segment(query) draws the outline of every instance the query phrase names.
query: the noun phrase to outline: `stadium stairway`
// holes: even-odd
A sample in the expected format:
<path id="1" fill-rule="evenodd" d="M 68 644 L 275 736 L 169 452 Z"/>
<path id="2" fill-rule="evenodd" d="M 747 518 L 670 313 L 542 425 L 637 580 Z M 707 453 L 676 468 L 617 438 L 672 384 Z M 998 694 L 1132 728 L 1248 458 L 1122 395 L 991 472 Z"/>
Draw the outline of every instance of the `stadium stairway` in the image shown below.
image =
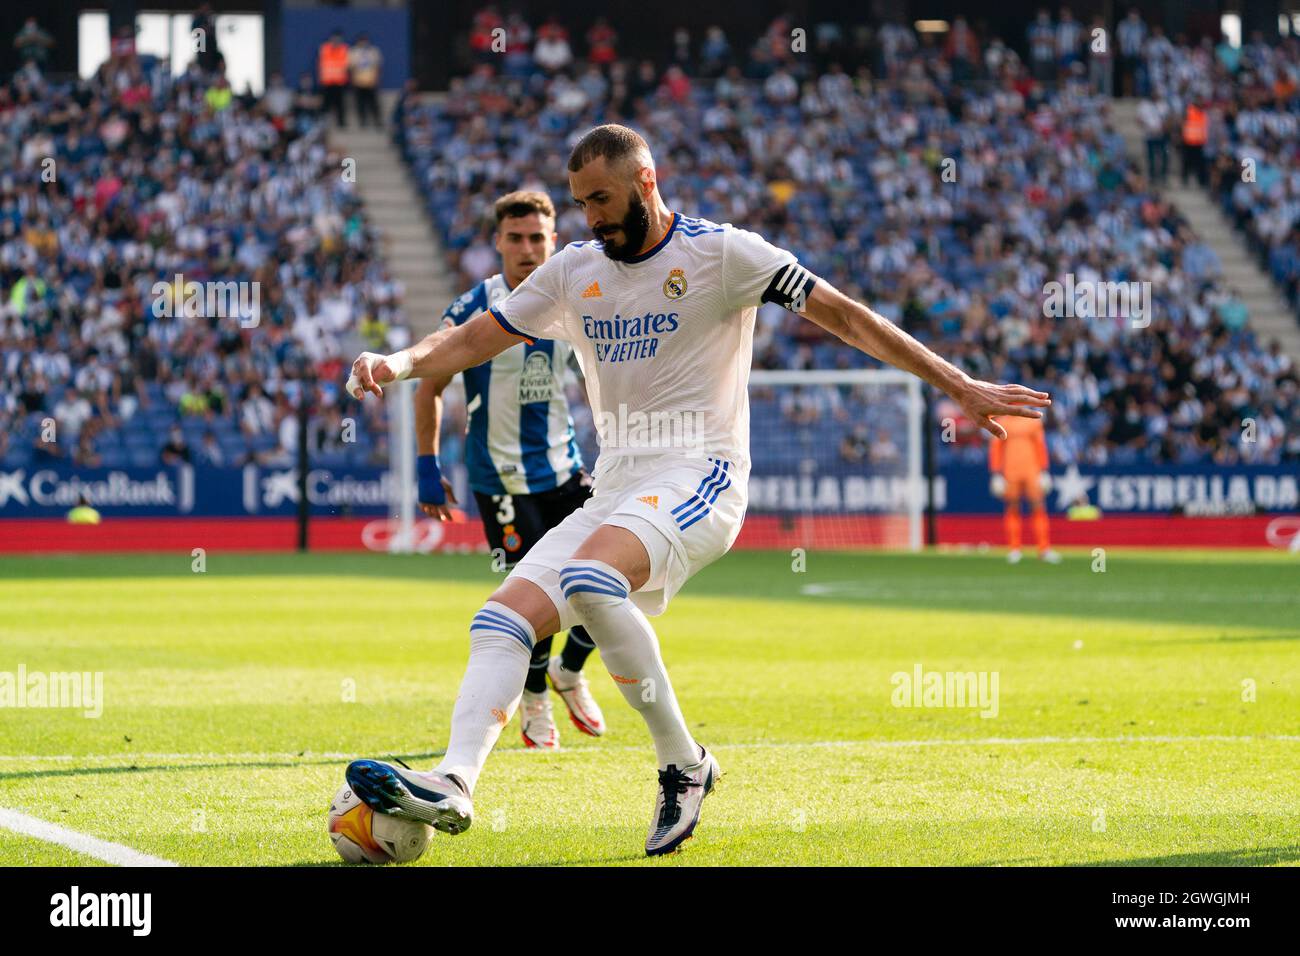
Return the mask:
<path id="1" fill-rule="evenodd" d="M 394 94 L 385 94 L 381 108 L 384 124 L 382 129 L 360 128 L 353 124 L 343 129 L 330 125 L 329 144 L 344 157 L 355 159 L 357 188 L 371 222 L 381 232 L 383 253 L 390 271 L 405 287 L 405 313 L 414 340 L 434 330 L 443 311 L 458 293 L 453 273 L 447 268 L 441 245 L 424 210 L 425 200 L 411 180 L 398 148 L 392 141 L 387 119 L 391 114 Z"/>
<path id="2" fill-rule="evenodd" d="M 1170 145 L 1170 181 L 1160 191 L 1190 224 L 1193 230 L 1214 250 L 1223 267 L 1223 278 L 1227 287 L 1238 291 L 1248 310 L 1250 324 L 1264 347 L 1275 338 L 1296 365 L 1300 365 L 1300 326 L 1265 270 L 1259 266 L 1229 220 L 1215 204 L 1207 191 L 1198 187 L 1184 187 L 1178 182 L 1179 160 L 1176 146 Z M 1124 138 L 1130 158 L 1146 173 L 1146 146 L 1137 114 L 1138 99 L 1126 98 L 1112 100 L 1112 116 L 1115 128 Z"/>

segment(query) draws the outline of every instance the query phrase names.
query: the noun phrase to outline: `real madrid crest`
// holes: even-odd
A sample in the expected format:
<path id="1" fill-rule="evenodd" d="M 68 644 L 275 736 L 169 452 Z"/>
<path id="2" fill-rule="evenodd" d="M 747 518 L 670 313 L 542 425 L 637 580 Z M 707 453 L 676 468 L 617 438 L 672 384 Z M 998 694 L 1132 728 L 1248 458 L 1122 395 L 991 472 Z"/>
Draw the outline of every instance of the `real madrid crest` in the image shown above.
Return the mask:
<path id="1" fill-rule="evenodd" d="M 663 286 L 664 295 L 671 299 L 680 299 L 685 293 L 687 289 L 687 280 L 684 271 L 679 268 L 671 270 Z"/>

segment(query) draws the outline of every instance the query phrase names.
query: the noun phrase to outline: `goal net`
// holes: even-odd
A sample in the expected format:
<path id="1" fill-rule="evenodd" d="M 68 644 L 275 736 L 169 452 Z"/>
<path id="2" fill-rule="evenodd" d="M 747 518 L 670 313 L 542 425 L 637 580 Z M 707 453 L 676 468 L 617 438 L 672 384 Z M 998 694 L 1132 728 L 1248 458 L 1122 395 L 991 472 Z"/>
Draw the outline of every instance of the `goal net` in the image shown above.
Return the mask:
<path id="1" fill-rule="evenodd" d="M 753 370 L 750 377 L 751 470 L 748 511 L 737 547 L 793 549 L 920 549 L 922 542 L 922 403 L 919 379 L 894 369 L 825 371 Z M 389 551 L 420 550 L 418 525 L 432 522 L 415 512 L 414 431 L 410 407 L 413 385 L 403 382 L 389 396 L 394 508 Z M 467 510 L 474 509 L 460 461 L 464 415 L 453 414 L 458 400 L 455 383 L 444 396 L 453 412 L 443 420 L 443 467 Z M 595 431 L 577 379 L 570 382 L 569 396 L 579 442 L 589 471 L 596 460 Z"/>
<path id="2" fill-rule="evenodd" d="M 922 544 L 922 402 L 919 379 L 897 370 L 860 370 L 824 371 L 754 370 L 750 378 L 751 447 L 750 502 L 739 546 L 818 549 L 920 549 Z"/>

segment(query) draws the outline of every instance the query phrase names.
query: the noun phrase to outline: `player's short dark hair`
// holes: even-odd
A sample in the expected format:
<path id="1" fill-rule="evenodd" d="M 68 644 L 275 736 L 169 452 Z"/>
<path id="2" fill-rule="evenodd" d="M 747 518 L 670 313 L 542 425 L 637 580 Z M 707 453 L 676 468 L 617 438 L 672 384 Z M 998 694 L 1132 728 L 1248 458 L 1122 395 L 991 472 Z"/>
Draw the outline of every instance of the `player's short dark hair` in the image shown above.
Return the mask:
<path id="1" fill-rule="evenodd" d="M 609 165 L 621 163 L 638 156 L 648 165 L 652 164 L 650 149 L 644 138 L 628 127 L 616 124 L 607 124 L 593 128 L 574 145 L 567 167 L 570 172 L 576 172 L 598 157 L 604 157 Z"/>
<path id="2" fill-rule="evenodd" d="M 547 193 L 536 191 L 515 191 L 500 197 L 494 205 L 495 218 L 498 228 L 505 218 L 524 217 L 535 213 L 556 220 L 556 210 Z"/>

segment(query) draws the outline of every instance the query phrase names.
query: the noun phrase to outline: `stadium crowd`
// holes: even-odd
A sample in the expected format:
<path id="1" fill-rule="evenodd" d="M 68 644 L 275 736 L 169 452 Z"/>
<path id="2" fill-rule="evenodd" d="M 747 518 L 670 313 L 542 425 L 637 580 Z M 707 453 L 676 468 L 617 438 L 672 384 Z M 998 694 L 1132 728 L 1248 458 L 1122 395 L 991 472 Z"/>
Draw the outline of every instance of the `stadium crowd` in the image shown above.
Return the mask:
<path id="1" fill-rule="evenodd" d="M 1048 443 L 1056 462 L 1269 462 L 1300 458 L 1296 370 L 1274 344 L 1255 341 L 1241 300 L 1221 282 L 1218 259 L 1131 163 L 1110 120 L 1106 86 L 1086 62 L 1085 34 L 1063 16 L 1041 18 L 1032 29 L 1052 36 L 1052 53 L 1027 64 L 998 40 L 983 46 L 959 18 L 944 44 L 889 23 L 860 43 L 817 30 L 818 56 L 802 58 L 791 50 L 788 24 L 779 20 L 739 58 L 729 56 L 730 40 L 715 26 L 697 46 L 679 31 L 674 60 L 661 64 L 607 58 L 589 36 L 586 61 L 518 43 L 502 67 L 486 56 L 436 104 L 404 99 L 397 110 L 398 140 L 427 192 L 428 205 L 466 286 L 496 270 L 489 214 L 494 197 L 513 188 L 547 189 L 560 209 L 560 243 L 587 237 L 584 219 L 565 193 L 567 147 L 581 130 L 604 121 L 630 122 L 655 148 L 660 180 L 670 207 L 754 230 L 796 253 L 803 263 L 980 376 L 1023 381 L 1054 393 Z M 755 339 L 756 368 L 843 368 L 875 364 L 774 305 L 760 309 Z M 1045 285 L 1068 275 L 1077 282 L 1150 283 L 1148 322 L 1135 315 L 1047 315 Z M 975 431 L 965 426 L 941 452 L 979 459 L 985 452 Z M 1120 75 L 1124 85 L 1160 83 L 1161 75 L 1125 54 Z M 843 447 L 848 415 L 829 415 L 841 423 L 824 437 Z M 829 417 L 815 410 L 799 423 L 804 430 Z M 846 53 L 845 64 L 827 57 L 826 48 Z M 842 403 L 834 396 L 812 403 L 829 408 Z"/>
<path id="2" fill-rule="evenodd" d="M 275 75 L 262 97 L 233 93 L 219 63 L 207 71 L 197 59 L 183 75 L 174 78 L 166 60 L 137 54 L 128 36 L 90 81 L 52 82 L 31 59 L 0 90 L 0 242 L 0 457 L 6 468 L 67 461 L 79 467 L 175 464 L 289 464 L 297 450 L 299 382 L 310 381 L 310 443 L 321 465 L 385 461 L 382 402 L 345 410 L 341 402 L 343 362 L 359 338 L 380 347 L 403 327 L 402 292 L 376 256 L 377 241 L 337 157 L 326 149 L 320 94 L 307 83 L 295 90 Z M 190 298 L 188 283 L 239 282 L 239 299 Z M 344 429 L 344 415 L 365 415 L 356 429 Z"/>
<path id="3" fill-rule="evenodd" d="M 1203 158 L 1185 163 L 1184 178 L 1196 178 L 1212 192 L 1286 296 L 1300 322 L 1300 40 L 1294 36 L 1272 46 L 1257 35 L 1238 49 L 1224 41 L 1217 44 L 1158 43 L 1150 45 L 1145 63 L 1151 81 L 1144 109 L 1170 126 L 1164 141 L 1180 136 L 1179 123 L 1190 111 L 1203 110 L 1206 126 Z"/>
<path id="4" fill-rule="evenodd" d="M 1294 297 L 1300 269 L 1294 125 L 1297 45 L 1247 44 L 1232 67 L 1221 48 L 1177 46 L 1130 14 L 1117 31 L 1116 73 L 1067 13 L 1040 16 L 1028 30 L 1029 63 L 998 39 L 984 40 L 959 17 L 942 40 L 894 22 L 875 28 L 814 24 L 805 55 L 792 49 L 790 22 L 779 19 L 750 43 L 711 27 L 698 37 L 681 28 L 661 61 L 623 59 L 615 29 L 599 20 L 579 40 L 555 18 L 536 25 L 485 8 L 469 36 L 470 66 L 436 102 L 407 93 L 398 101 L 393 133 L 427 192 L 429 209 L 465 287 L 497 270 L 490 204 L 505 190 L 546 189 L 557 202 L 561 243 L 588 236 L 565 191 L 568 144 L 586 126 L 629 121 L 653 144 L 666 199 L 675 209 L 753 229 L 979 376 L 1015 379 L 1054 392 L 1048 443 L 1056 463 L 1300 461 L 1296 370 L 1275 345 L 1256 341 L 1240 298 L 1222 283 L 1217 258 L 1150 186 L 1108 119 L 1108 92 L 1115 83 L 1176 111 L 1187 97 L 1210 97 L 1229 105 L 1211 115 L 1206 174 Z M 260 98 L 230 90 L 218 59 L 173 78 L 167 62 L 136 54 L 128 37 L 89 82 L 50 82 L 35 56 L 0 89 L 0 291 L 0 460 L 6 468 L 64 460 L 81 467 L 178 463 L 288 465 L 297 445 L 299 381 L 311 381 L 309 443 L 320 466 L 386 462 L 384 403 L 357 404 L 340 395 L 344 360 L 357 342 L 391 350 L 404 334 L 402 291 L 377 257 L 377 237 L 325 140 L 324 91 L 305 76 L 294 87 L 274 75 Z M 755 399 L 755 433 L 768 417 L 799 437 L 783 446 L 851 462 L 896 463 L 897 403 L 883 415 L 867 390 L 810 390 Z M 761 368 L 851 368 L 876 364 L 773 305 L 759 309 L 754 364 Z M 1149 325 L 1132 313 L 1048 315 L 1045 286 L 1063 280 L 1150 283 Z M 191 315 L 175 309 L 175 278 L 238 281 L 260 289 L 258 315 Z M 1227 169 L 1244 141 L 1258 147 L 1261 188 L 1243 190 Z M 940 446 L 941 455 L 983 460 L 985 443 L 960 421 L 956 441 Z M 463 409 L 451 408 L 445 456 L 454 458 Z M 508 29 L 504 56 L 483 43 L 497 24 Z M 580 401 L 574 409 L 590 455 L 590 416 Z"/>

